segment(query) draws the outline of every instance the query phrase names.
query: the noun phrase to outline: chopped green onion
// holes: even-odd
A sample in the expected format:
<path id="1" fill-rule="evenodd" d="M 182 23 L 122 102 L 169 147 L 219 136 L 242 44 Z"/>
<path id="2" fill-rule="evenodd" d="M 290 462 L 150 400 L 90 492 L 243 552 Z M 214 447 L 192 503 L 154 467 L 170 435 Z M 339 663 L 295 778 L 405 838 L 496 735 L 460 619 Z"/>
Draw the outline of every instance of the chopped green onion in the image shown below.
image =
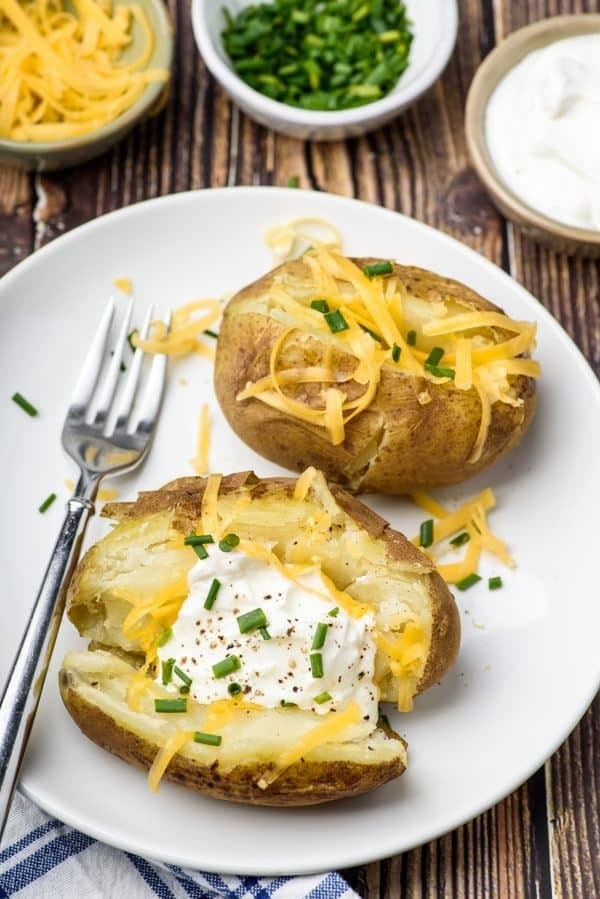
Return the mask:
<path id="1" fill-rule="evenodd" d="M 433 377 L 455 379 L 455 372 L 453 369 L 440 367 L 426 363 L 424 363 L 424 368 L 434 376 Z"/>
<path id="2" fill-rule="evenodd" d="M 262 608 L 257 608 L 237 617 L 238 626 L 241 633 L 247 633 L 255 630 L 259 628 L 266 627 L 268 623 L 266 616 Z"/>
<path id="3" fill-rule="evenodd" d="M 393 268 L 392 263 L 388 260 L 365 265 L 363 269 L 364 274 L 369 278 L 381 275 L 387 275 L 393 273 Z"/>
<path id="4" fill-rule="evenodd" d="M 179 689 L 179 693 L 183 695 L 185 694 L 189 694 L 190 692 L 190 685 L 184 684 Z"/>
<path id="5" fill-rule="evenodd" d="M 282 699 L 280 702 L 280 706 L 286 708 L 293 708 L 297 707 L 297 703 L 293 702 L 290 702 Z"/>
<path id="6" fill-rule="evenodd" d="M 394 342 L 392 349 L 392 357 L 393 361 L 397 363 L 399 361 L 401 353 L 401 347 L 395 343 Z"/>
<path id="7" fill-rule="evenodd" d="M 173 632 L 171 627 L 165 627 L 160 633 L 157 638 L 156 643 L 156 647 L 162 647 L 171 639 Z"/>
<path id="8" fill-rule="evenodd" d="M 339 607 L 335 607 L 329 611 L 328 614 L 331 617 L 337 617 L 339 613 Z"/>
<path id="9" fill-rule="evenodd" d="M 322 299 L 317 299 L 312 301 L 310 305 L 312 309 L 324 314 L 330 312 L 329 306 L 326 300 Z"/>
<path id="10" fill-rule="evenodd" d="M 193 546 L 207 544 L 211 544 L 215 542 L 212 536 L 207 534 L 198 535 L 193 532 L 184 538 L 184 544 Z"/>
<path id="11" fill-rule="evenodd" d="M 175 662 L 175 658 L 170 658 L 163 661 L 161 665 L 162 681 L 163 685 L 166 685 L 170 683 L 172 678 L 172 673 Z"/>
<path id="12" fill-rule="evenodd" d="M 233 549 L 239 545 L 240 539 L 238 535 L 230 533 L 220 540 L 218 545 L 220 550 L 225 552 L 229 552 Z"/>
<path id="13" fill-rule="evenodd" d="M 415 330 L 409 330 L 407 333 L 406 337 L 406 341 L 409 346 L 414 346 L 416 343 L 416 339 L 417 335 Z"/>
<path id="14" fill-rule="evenodd" d="M 208 558 L 208 553 L 205 548 L 204 544 L 192 544 L 193 549 L 199 559 L 203 560 Z"/>
<path id="15" fill-rule="evenodd" d="M 321 693 L 314 697 L 314 702 L 318 704 L 323 704 L 329 701 L 331 701 L 332 697 L 330 693 L 326 691 L 321 692 Z"/>
<path id="16" fill-rule="evenodd" d="M 137 329 L 133 329 L 127 336 L 127 341 L 132 351 L 135 352 L 137 348 L 134 342 L 134 338 L 139 336 L 139 333 Z"/>
<path id="17" fill-rule="evenodd" d="M 338 333 L 348 329 L 348 325 L 341 311 L 338 309 L 324 314 L 324 316 L 332 333 Z"/>
<path id="18" fill-rule="evenodd" d="M 298 175 L 293 175 L 288 179 L 287 186 L 290 188 L 298 188 L 300 184 L 300 179 Z"/>
<path id="19" fill-rule="evenodd" d="M 259 631 L 261 635 L 264 640 L 270 640 L 271 636 L 267 628 L 265 627 L 261 627 L 260 626 Z"/>
<path id="20" fill-rule="evenodd" d="M 56 493 L 51 493 L 41 504 L 38 509 L 39 513 L 43 513 L 53 504 L 57 497 Z"/>
<path id="21" fill-rule="evenodd" d="M 422 522 L 420 526 L 420 546 L 424 548 L 431 546 L 434 541 L 434 524 L 433 519 L 429 519 Z"/>
<path id="22" fill-rule="evenodd" d="M 201 732 L 196 731 L 198 732 L 194 732 L 193 738 L 194 742 L 207 745 L 214 746 L 220 746 L 223 738 L 219 735 Z"/>
<path id="23" fill-rule="evenodd" d="M 34 417 L 38 415 L 38 410 L 27 400 L 19 393 L 17 392 L 12 396 L 12 400 L 31 417 Z"/>
<path id="24" fill-rule="evenodd" d="M 173 673 L 188 687 L 190 687 L 192 683 L 192 679 L 180 668 L 175 664 L 173 668 Z"/>
<path id="25" fill-rule="evenodd" d="M 217 579 L 215 577 L 212 581 L 210 588 L 204 603 L 204 609 L 210 610 L 214 604 L 219 590 L 222 583 Z"/>
<path id="26" fill-rule="evenodd" d="M 369 334 L 376 342 L 382 343 L 383 341 L 382 337 L 372 330 L 366 326 L 361 324 L 360 326 L 362 330 Z"/>
<path id="27" fill-rule="evenodd" d="M 455 547 L 459 547 L 470 541 L 470 536 L 468 532 L 464 531 L 453 538 L 448 542 Z"/>
<path id="28" fill-rule="evenodd" d="M 457 589 L 463 591 L 468 589 L 475 584 L 481 580 L 481 576 L 475 573 L 471 573 L 464 578 L 455 585 Z"/>
<path id="29" fill-rule="evenodd" d="M 187 710 L 187 699 L 183 698 L 176 698 L 172 699 L 154 699 L 154 707 L 156 712 L 167 713 L 185 713 Z"/>
<path id="30" fill-rule="evenodd" d="M 242 688 L 240 684 L 236 682 L 232 682 L 227 686 L 228 693 L 232 696 L 238 695 L 242 692 Z"/>
<path id="31" fill-rule="evenodd" d="M 499 576 L 489 577 L 488 584 L 488 588 L 491 590 L 495 590 L 501 588 L 503 585 L 502 578 Z"/>
<path id="32" fill-rule="evenodd" d="M 310 653 L 310 663 L 312 676 L 315 678 L 319 678 L 323 677 L 323 664 L 322 655 L 320 652 Z"/>
<path id="33" fill-rule="evenodd" d="M 314 634 L 313 639 L 311 646 L 311 650 L 317 650 L 321 649 L 324 645 L 329 627 L 327 623 L 320 622 L 317 626 Z"/>
<path id="34" fill-rule="evenodd" d="M 216 678 L 220 678 L 228 675 L 241 668 L 241 663 L 238 657 L 233 654 L 218 662 L 212 666 L 213 673 Z"/>
<path id="35" fill-rule="evenodd" d="M 215 339 L 218 339 L 218 333 L 210 329 L 204 329 L 202 333 L 206 335 Z"/>
<path id="36" fill-rule="evenodd" d="M 444 354 L 444 349 L 440 347 L 434 347 L 430 352 L 425 362 L 425 366 L 437 366 L 441 360 Z"/>

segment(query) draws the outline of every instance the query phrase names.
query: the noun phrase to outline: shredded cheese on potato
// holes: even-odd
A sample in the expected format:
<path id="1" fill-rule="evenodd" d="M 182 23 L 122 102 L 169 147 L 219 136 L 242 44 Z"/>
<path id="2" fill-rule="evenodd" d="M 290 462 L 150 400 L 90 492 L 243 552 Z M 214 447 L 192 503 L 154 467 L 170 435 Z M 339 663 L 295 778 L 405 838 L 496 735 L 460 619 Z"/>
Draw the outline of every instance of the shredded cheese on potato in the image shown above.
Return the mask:
<path id="1" fill-rule="evenodd" d="M 535 324 L 511 319 L 502 313 L 484 310 L 450 314 L 448 302 L 460 307 L 461 301 L 450 296 L 428 306 L 428 320 L 412 322 L 407 288 L 396 275 L 368 277 L 362 269 L 331 246 L 316 242 L 302 258 L 312 277 L 313 291 L 301 298 L 290 295 L 283 280 L 271 286 L 268 298 L 270 311 L 280 311 L 283 322 L 293 321 L 272 344 L 268 375 L 246 385 L 235 398 L 240 402 L 252 398 L 294 417 L 323 428 L 334 446 L 345 442 L 347 423 L 369 407 L 377 391 L 385 366 L 447 388 L 477 392 L 481 405 L 479 428 L 467 462 L 474 463 L 481 457 L 490 427 L 494 402 L 521 407 L 524 401 L 515 394 L 510 378 L 519 375 L 536 378 L 540 375 L 539 363 L 523 356 L 535 347 Z M 298 330 L 315 336 L 328 351 L 329 359 L 314 360 L 304 368 L 289 368 L 282 363 L 287 345 L 295 345 Z M 355 368 L 340 378 L 330 360 L 332 346 L 355 359 Z M 342 316 L 343 328 L 332 330 L 325 314 L 310 304 L 314 300 L 326 301 L 329 311 Z M 279 235 L 296 233 L 294 224 L 270 230 L 266 238 L 272 242 Z M 433 345 L 444 351 L 439 365 L 427 362 Z M 320 402 L 315 403 L 314 388 L 306 400 L 303 385 L 320 384 Z M 431 402 L 431 391 L 422 388 L 416 397 L 421 406 Z M 349 389 L 349 381 L 355 383 L 352 395 Z M 364 386 L 357 397 L 356 385 Z M 413 330 L 417 340 L 408 338 Z M 290 237 L 289 251 L 295 246 Z"/>
<path id="2" fill-rule="evenodd" d="M 30 0 L 24 3 L 17 0 L 0 0 L 0 137 L 21 141 L 55 141 L 85 135 L 116 119 L 136 102 L 150 83 L 168 81 L 169 73 L 165 69 L 146 69 L 154 48 L 154 36 L 147 16 L 140 4 L 114 5 L 108 0 L 73 0 L 72 4 L 59 0 Z M 138 57 L 128 62 L 121 61 L 122 53 L 132 42 L 133 27 L 140 29 L 144 39 L 144 45 Z"/>

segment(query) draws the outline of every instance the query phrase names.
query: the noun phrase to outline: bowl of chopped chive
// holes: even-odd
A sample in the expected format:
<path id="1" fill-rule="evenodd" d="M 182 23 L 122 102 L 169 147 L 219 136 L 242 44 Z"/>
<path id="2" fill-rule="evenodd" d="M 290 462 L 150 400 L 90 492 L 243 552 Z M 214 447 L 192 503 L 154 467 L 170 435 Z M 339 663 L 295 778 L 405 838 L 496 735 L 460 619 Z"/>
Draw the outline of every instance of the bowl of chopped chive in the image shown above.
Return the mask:
<path id="1" fill-rule="evenodd" d="M 293 0 L 274 0 L 254 3 L 243 0 L 225 0 L 224 6 L 208 0 L 192 0 L 192 20 L 197 46 L 210 72 L 242 110 L 261 124 L 299 139 L 334 140 L 359 135 L 385 124 L 412 104 L 433 85 L 447 64 L 455 43 L 458 24 L 456 0 L 307 0 L 301 5 Z"/>

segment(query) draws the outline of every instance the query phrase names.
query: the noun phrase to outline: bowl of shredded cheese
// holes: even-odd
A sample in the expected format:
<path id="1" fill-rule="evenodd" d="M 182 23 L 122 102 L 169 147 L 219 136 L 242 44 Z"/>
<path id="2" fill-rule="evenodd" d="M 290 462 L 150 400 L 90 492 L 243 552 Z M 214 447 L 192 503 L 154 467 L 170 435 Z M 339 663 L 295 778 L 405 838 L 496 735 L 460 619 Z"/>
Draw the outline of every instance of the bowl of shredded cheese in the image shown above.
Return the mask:
<path id="1" fill-rule="evenodd" d="M 139 121 L 159 108 L 168 88 L 173 44 L 171 23 L 163 0 L 28 0 L 0 0 L 0 163 L 28 170 L 53 170 L 82 163 L 103 152 L 120 139 Z"/>

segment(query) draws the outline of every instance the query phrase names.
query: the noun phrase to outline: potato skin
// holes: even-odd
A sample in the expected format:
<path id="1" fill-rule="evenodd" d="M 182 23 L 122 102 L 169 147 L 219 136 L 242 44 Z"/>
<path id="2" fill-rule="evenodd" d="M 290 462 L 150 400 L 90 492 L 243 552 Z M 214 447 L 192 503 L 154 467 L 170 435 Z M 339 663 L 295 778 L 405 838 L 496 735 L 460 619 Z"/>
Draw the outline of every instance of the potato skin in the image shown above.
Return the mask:
<path id="1" fill-rule="evenodd" d="M 354 492 L 379 492 L 387 494 L 404 494 L 462 482 L 491 466 L 520 440 L 535 414 L 535 380 L 524 376 L 511 376 L 511 385 L 524 403 L 517 408 L 501 402 L 493 403 L 491 422 L 482 453 L 474 464 L 468 461 L 479 430 L 481 406 L 476 390 L 457 390 L 451 382 L 439 384 L 384 365 L 378 390 L 370 406 L 347 424 L 345 442 L 333 447 L 322 428 L 274 409 L 253 397 L 238 402 L 235 397 L 249 383 L 268 375 L 271 347 L 288 326 L 260 312 L 243 309 L 247 302 L 267 294 L 272 283 L 283 274 L 292 285 L 310 285 L 308 270 L 300 259 L 285 263 L 237 293 L 226 307 L 218 340 L 214 374 L 215 393 L 225 416 L 235 433 L 254 450 L 276 463 L 299 472 L 311 464 L 323 471 L 328 479 Z M 440 295 L 449 295 L 471 310 L 502 311 L 463 284 L 422 269 L 394 264 L 394 274 L 401 278 L 410 294 L 429 302 L 439 302 Z M 352 356 L 335 351 L 332 367 L 340 371 L 352 370 Z M 320 385 L 311 385 L 311 392 L 301 399 L 310 404 Z M 417 397 L 426 389 L 432 401 L 422 405 Z M 354 259 L 360 267 L 377 259 Z"/>

